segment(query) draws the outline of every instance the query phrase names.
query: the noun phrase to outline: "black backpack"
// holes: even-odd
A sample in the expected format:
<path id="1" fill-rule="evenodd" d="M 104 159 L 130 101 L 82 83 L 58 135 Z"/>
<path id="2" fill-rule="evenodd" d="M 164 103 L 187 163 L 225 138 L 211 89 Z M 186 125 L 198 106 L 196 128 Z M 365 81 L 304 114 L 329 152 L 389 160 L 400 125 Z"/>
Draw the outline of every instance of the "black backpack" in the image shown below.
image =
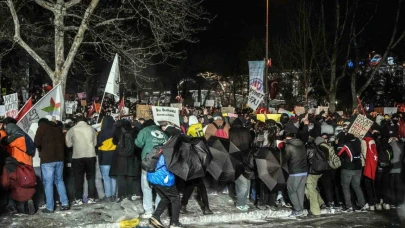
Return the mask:
<path id="1" fill-rule="evenodd" d="M 119 142 L 116 149 L 118 153 L 118 155 L 125 157 L 129 157 L 135 154 L 135 147 L 134 140 L 130 131 L 126 131 L 123 127 L 122 130 L 122 134 L 120 138 Z"/>
<path id="2" fill-rule="evenodd" d="M 155 172 L 156 166 L 160 156 L 161 155 L 163 151 L 161 148 L 163 146 L 155 146 L 152 150 L 152 151 L 148 153 L 142 161 L 141 165 L 142 169 L 148 172 Z"/>
<path id="3" fill-rule="evenodd" d="M 388 144 L 386 144 L 382 146 L 377 150 L 378 154 L 378 166 L 381 168 L 387 168 L 391 166 L 391 161 L 393 157 L 393 152 L 391 146 Z"/>
<path id="4" fill-rule="evenodd" d="M 307 152 L 309 157 L 309 161 L 311 168 L 311 169 L 317 173 L 322 173 L 325 171 L 329 170 L 329 165 L 327 156 L 326 156 L 324 151 L 320 148 L 320 145 L 310 144 L 307 148 Z"/>

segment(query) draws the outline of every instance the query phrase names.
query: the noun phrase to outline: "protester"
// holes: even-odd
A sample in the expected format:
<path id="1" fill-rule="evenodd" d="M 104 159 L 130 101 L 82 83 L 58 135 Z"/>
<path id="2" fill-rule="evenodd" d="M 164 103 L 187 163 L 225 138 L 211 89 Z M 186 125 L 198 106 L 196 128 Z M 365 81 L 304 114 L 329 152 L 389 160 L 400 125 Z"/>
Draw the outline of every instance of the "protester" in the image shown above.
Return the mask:
<path id="1" fill-rule="evenodd" d="M 206 129 L 205 130 L 204 135 L 205 133 L 205 138 L 208 139 L 212 136 L 214 136 L 222 138 L 229 138 L 229 133 L 230 125 L 225 122 L 222 117 L 222 113 L 220 112 L 215 112 L 213 115 L 213 117 L 214 121 L 210 124 L 208 124 Z"/>

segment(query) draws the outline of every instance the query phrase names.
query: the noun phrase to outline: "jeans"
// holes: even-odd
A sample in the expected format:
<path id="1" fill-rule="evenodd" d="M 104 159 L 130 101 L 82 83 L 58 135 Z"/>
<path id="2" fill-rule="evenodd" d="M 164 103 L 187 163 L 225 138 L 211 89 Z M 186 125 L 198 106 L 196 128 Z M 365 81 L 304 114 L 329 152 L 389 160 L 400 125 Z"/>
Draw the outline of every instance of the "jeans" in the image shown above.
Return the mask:
<path id="1" fill-rule="evenodd" d="M 152 214 L 154 210 L 153 207 L 153 198 L 152 189 L 147 179 L 147 172 L 143 170 L 142 169 L 141 180 L 141 186 L 143 194 L 143 207 L 146 215 L 147 214 Z M 158 204 L 159 206 L 160 199 L 161 201 L 159 194 L 156 197 L 155 202 L 155 206 L 156 208 Z"/>
<path id="2" fill-rule="evenodd" d="M 311 175 L 311 174 L 307 176 L 306 187 L 305 193 L 310 204 L 310 211 L 311 211 L 313 215 L 320 215 L 321 213 L 320 206 L 325 203 L 324 202 L 319 193 L 317 189 L 317 187 L 318 181 L 321 176 L 322 175 Z"/>
<path id="3" fill-rule="evenodd" d="M 42 164 L 41 166 L 43 178 L 43 182 L 45 190 L 46 200 L 46 208 L 51 211 L 55 210 L 54 209 L 54 197 L 53 186 L 55 183 L 60 199 L 60 200 L 63 206 L 68 206 L 69 202 L 67 197 L 65 185 L 63 179 L 63 170 L 64 164 L 61 160 L 60 162 L 54 162 Z"/>
<path id="4" fill-rule="evenodd" d="M 307 177 L 307 175 L 303 175 L 305 176 L 289 176 L 287 183 L 287 189 L 289 197 L 294 209 L 294 211 L 299 212 L 303 211 L 304 209 L 305 188 L 306 181 Z"/>
<path id="5" fill-rule="evenodd" d="M 247 205 L 247 198 L 249 191 L 249 180 L 247 179 L 242 175 L 240 175 L 238 179 L 235 182 L 235 188 L 236 192 L 237 200 L 236 206 L 243 206 Z"/>
<path id="6" fill-rule="evenodd" d="M 116 179 L 112 177 L 109 176 L 109 174 L 111 166 L 109 165 L 100 165 L 100 168 L 101 174 L 103 178 L 105 194 L 106 197 L 115 197 L 116 193 Z"/>
<path id="7" fill-rule="evenodd" d="M 166 208 L 171 204 L 171 223 L 178 223 L 179 221 L 180 207 L 180 199 L 179 194 L 177 190 L 176 185 L 174 185 L 170 187 L 166 187 L 158 185 L 153 185 L 157 193 L 160 197 L 161 199 L 157 206 L 155 211 L 153 215 L 154 217 L 159 218 Z"/>
<path id="8" fill-rule="evenodd" d="M 365 201 L 363 193 L 361 188 L 361 184 L 362 170 L 350 170 L 342 169 L 341 172 L 341 181 L 343 192 L 344 195 L 346 208 L 352 208 L 351 196 L 350 185 L 354 191 L 356 195 L 358 204 L 361 208 L 365 205 Z"/>
<path id="9" fill-rule="evenodd" d="M 205 207 L 209 207 L 208 197 L 207 195 L 207 191 L 203 181 L 203 178 L 199 178 L 191 180 L 185 182 L 185 188 L 183 196 L 181 200 L 181 205 L 183 206 L 187 206 L 189 200 L 195 188 L 196 186 L 200 192 L 200 195 L 202 199 L 202 202 Z"/>
<path id="10" fill-rule="evenodd" d="M 75 181 L 75 199 L 78 200 L 82 200 L 83 198 L 83 190 L 84 174 L 86 174 L 86 178 L 88 183 L 88 198 L 90 198 L 94 199 L 95 195 L 95 175 L 96 157 L 91 157 L 93 158 L 84 158 L 72 159 L 72 167 L 74 171 Z"/>

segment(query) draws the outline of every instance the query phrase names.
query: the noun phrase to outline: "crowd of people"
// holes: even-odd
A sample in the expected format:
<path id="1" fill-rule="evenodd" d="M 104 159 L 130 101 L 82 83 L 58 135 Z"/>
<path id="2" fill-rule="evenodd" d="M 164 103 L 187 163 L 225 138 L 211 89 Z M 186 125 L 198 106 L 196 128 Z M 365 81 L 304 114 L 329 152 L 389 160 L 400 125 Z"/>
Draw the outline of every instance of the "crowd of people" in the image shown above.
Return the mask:
<path id="1" fill-rule="evenodd" d="M 374 122 L 364 138 L 355 137 L 349 130 L 357 115 L 341 116 L 336 113 L 303 114 L 299 115 L 282 113 L 279 121 L 267 119 L 263 122 L 257 120 L 255 115 L 244 114 L 228 117 L 217 111 L 210 112 L 205 109 L 197 115 L 185 108 L 180 114 L 180 127 L 165 121 L 157 123 L 152 119 L 116 120 L 110 116 L 101 117 L 101 128 L 98 133 L 83 115 L 76 116 L 73 121 L 62 122 L 51 116 L 38 120 L 39 126 L 33 141 L 20 129 L 13 118 L 5 118 L 1 125 L 1 157 L 2 173 L 1 184 L 8 197 L 7 212 L 11 214 L 22 213 L 34 214 L 37 208 L 42 208 L 42 213 L 53 213 L 59 205 L 61 211 L 82 205 L 104 202 L 120 202 L 124 199 L 136 200 L 142 199 L 144 212 L 140 218 L 147 219 L 156 227 L 164 227 L 160 217 L 165 209 L 171 206 L 171 228 L 184 227 L 179 221 L 180 214 L 188 213 L 187 204 L 196 186 L 202 202 L 202 213 L 207 216 L 212 213 L 207 195 L 226 193 L 234 200 L 236 208 L 241 211 L 250 211 L 248 204 L 249 199 L 259 210 L 276 210 L 281 207 L 291 208 L 293 217 L 308 215 L 304 211 L 309 208 L 309 216 L 319 217 L 323 208 L 338 208 L 346 213 L 369 210 L 388 210 L 400 207 L 404 200 L 404 176 L 403 171 L 404 157 L 405 117 L 401 112 L 391 116 L 372 113 L 366 116 Z M 231 182 L 216 181 L 208 172 L 205 177 L 184 181 L 172 174 L 167 168 L 162 155 L 157 162 L 156 172 L 149 172 L 141 166 L 141 162 L 148 157 L 149 153 L 179 133 L 190 137 L 207 139 L 214 137 L 227 139 L 249 158 L 241 160 L 245 170 Z M 255 158 L 263 153 L 271 153 L 287 174 L 285 183 L 278 183 L 271 188 L 260 178 Z M 40 167 L 33 165 L 33 146 L 39 151 Z"/>

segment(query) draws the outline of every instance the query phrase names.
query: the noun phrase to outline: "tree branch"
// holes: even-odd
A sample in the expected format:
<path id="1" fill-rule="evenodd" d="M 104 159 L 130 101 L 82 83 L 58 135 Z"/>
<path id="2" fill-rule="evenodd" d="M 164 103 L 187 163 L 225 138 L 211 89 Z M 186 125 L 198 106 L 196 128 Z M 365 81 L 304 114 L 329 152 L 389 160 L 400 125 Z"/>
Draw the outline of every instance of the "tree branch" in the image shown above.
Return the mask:
<path id="1" fill-rule="evenodd" d="M 70 0 L 69 2 L 65 3 L 65 5 L 67 9 L 72 7 L 82 2 L 80 1 L 82 0 Z"/>
<path id="2" fill-rule="evenodd" d="M 36 3 L 42 7 L 49 10 L 53 12 L 55 11 L 55 5 L 49 2 L 42 0 L 35 0 Z"/>
<path id="3" fill-rule="evenodd" d="M 45 70 L 49 77 L 53 80 L 54 78 L 54 73 L 48 65 L 31 47 L 26 43 L 22 40 L 20 33 L 20 23 L 12 0 L 7 0 L 7 4 L 10 10 L 14 23 L 14 42 L 18 43 L 18 44 L 30 54 L 42 67 Z"/>
<path id="4" fill-rule="evenodd" d="M 94 27 L 96 28 L 102 26 L 111 24 L 118 21 L 122 21 L 134 19 L 137 17 L 133 16 L 130 16 L 132 17 L 121 18 L 117 18 L 109 19 L 100 23 L 96 24 Z"/>
<path id="5" fill-rule="evenodd" d="M 64 26 L 63 30 L 66 31 L 78 31 L 79 29 L 79 27 L 75 26 Z"/>

